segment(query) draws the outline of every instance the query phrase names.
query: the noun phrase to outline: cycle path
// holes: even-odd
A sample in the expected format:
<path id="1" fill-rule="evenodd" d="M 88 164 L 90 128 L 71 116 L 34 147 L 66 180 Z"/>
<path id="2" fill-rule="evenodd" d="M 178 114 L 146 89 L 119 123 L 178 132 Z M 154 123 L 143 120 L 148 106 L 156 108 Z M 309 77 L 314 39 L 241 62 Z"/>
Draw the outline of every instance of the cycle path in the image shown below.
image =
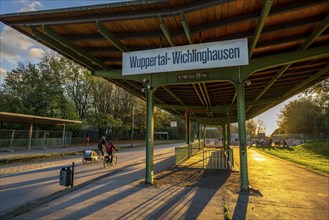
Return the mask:
<path id="1" fill-rule="evenodd" d="M 248 166 L 249 182 L 252 188 L 249 195 L 241 194 L 231 202 L 227 203 L 232 213 L 233 219 L 317 219 L 321 220 L 329 219 L 329 177 L 321 175 L 298 166 L 290 162 L 251 149 L 248 149 Z M 239 155 L 238 148 L 234 150 L 235 161 L 239 164 Z"/>
<path id="2" fill-rule="evenodd" d="M 239 192 L 240 178 L 238 171 L 228 176 L 223 175 L 204 175 L 197 181 L 208 184 L 196 184 L 196 186 L 181 186 L 176 184 L 159 186 L 152 186 L 144 185 L 145 164 L 136 164 L 125 168 L 111 175 L 98 180 L 65 194 L 57 199 L 51 200 L 40 206 L 13 219 L 101 219 L 105 217 L 109 219 L 224 219 L 223 204 L 227 205 L 230 215 L 234 219 L 329 219 L 329 178 L 299 167 L 289 162 L 260 153 L 252 149 L 248 150 L 249 177 L 250 185 L 253 187 L 249 194 Z M 155 174 L 169 166 L 166 158 L 160 158 L 155 161 Z M 235 161 L 239 162 L 237 149 L 235 149 Z"/>

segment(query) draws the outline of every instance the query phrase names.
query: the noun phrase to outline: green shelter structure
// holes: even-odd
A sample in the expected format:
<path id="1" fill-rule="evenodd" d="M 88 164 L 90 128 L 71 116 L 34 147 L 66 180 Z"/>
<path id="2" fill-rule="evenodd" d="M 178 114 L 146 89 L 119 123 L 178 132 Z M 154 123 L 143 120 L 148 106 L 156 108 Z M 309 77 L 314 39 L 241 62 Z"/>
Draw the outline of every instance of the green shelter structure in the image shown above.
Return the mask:
<path id="1" fill-rule="evenodd" d="M 32 115 L 22 114 L 7 112 L 0 112 L 0 129 L 2 128 L 1 124 L 7 122 L 11 123 L 24 124 L 28 124 L 28 143 L 27 145 L 28 149 L 31 149 L 33 126 L 36 124 L 40 124 L 55 125 L 62 126 L 62 141 L 61 139 L 62 146 L 65 146 L 65 135 L 66 125 L 69 124 L 81 124 L 82 122 L 83 121 L 73 120 L 64 119 L 49 117 L 45 117 Z"/>
<path id="2" fill-rule="evenodd" d="M 93 75 L 102 77 L 128 91 L 147 102 L 146 173 L 145 181 L 150 184 L 154 182 L 153 160 L 154 106 L 183 117 L 187 119 L 187 143 L 190 143 L 189 132 L 189 121 L 195 121 L 202 125 L 220 125 L 224 127 L 226 140 L 230 139 L 229 123 L 238 122 L 239 134 L 241 190 L 248 190 L 248 171 L 245 121 L 258 115 L 315 84 L 329 77 L 329 2 L 325 0 L 265 0 L 253 1 L 219 0 L 206 1 L 198 0 L 145 0 L 141 1 L 129 1 L 90 6 L 18 13 L 0 15 L 0 21 L 92 71 Z"/>

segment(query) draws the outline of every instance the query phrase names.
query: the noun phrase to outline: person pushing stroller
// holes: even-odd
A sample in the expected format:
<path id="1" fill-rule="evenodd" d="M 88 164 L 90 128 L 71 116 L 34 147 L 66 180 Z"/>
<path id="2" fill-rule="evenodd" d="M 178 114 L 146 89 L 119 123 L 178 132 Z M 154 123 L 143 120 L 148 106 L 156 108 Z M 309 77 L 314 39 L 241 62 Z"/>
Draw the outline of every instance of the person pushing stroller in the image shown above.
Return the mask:
<path id="1" fill-rule="evenodd" d="M 106 137 L 104 136 L 99 140 L 98 144 L 98 148 L 100 152 L 101 155 L 104 156 L 104 152 L 105 152 L 107 146 Z"/>

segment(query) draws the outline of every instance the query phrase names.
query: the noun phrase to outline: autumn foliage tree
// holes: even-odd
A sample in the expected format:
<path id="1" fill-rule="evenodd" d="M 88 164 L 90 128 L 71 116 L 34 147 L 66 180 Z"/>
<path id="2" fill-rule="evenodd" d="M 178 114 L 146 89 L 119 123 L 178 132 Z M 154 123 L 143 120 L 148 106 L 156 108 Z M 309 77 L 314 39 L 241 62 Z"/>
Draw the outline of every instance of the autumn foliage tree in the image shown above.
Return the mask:
<path id="1" fill-rule="evenodd" d="M 287 134 L 302 134 L 308 137 L 324 139 L 329 139 L 329 81 L 328 79 L 321 82 L 307 90 L 303 93 L 301 98 L 293 101 L 286 105 L 281 111 L 278 122 L 279 128 L 280 131 Z"/>

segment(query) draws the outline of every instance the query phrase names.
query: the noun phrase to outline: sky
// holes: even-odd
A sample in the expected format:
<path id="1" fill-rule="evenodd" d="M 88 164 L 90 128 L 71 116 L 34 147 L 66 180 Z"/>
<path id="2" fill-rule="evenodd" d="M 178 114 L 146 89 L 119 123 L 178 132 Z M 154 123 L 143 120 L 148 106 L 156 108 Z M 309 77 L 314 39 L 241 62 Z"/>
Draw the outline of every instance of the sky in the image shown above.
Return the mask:
<path id="1" fill-rule="evenodd" d="M 36 63 L 40 61 L 40 59 L 49 49 L 35 41 L 16 31 L 3 23 L 0 23 L 0 81 L 2 81 L 6 74 L 17 67 L 17 63 L 19 62 L 28 63 L 26 62 Z M 29 11 L 44 10 L 73 7 L 101 4 L 113 2 L 124 1 L 122 0 L 56 0 L 41 0 L 37 1 L 31 0 L 0 0 L 0 15 L 6 14 Z M 278 116 L 284 105 L 297 98 L 297 96 L 295 96 L 254 118 L 255 122 L 259 119 L 263 121 L 266 127 L 266 134 L 269 135 L 278 127 L 277 124 Z"/>

